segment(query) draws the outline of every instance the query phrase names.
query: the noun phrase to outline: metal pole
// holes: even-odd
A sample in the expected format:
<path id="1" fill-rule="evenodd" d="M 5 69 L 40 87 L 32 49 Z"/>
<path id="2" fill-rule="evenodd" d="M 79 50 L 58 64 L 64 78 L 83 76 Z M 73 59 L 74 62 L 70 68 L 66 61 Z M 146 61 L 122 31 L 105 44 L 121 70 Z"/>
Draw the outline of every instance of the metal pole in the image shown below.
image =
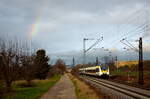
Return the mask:
<path id="1" fill-rule="evenodd" d="M 98 57 L 96 57 L 96 66 L 99 65 Z"/>
<path id="2" fill-rule="evenodd" d="M 86 56 L 85 45 L 85 41 L 86 39 L 84 37 L 83 42 L 83 65 L 85 64 L 86 58 L 85 60 Z"/>
<path id="3" fill-rule="evenodd" d="M 75 60 L 73 56 L 72 65 L 73 66 L 75 66 Z"/>
<path id="4" fill-rule="evenodd" d="M 118 60 L 117 55 L 115 58 L 117 71 L 118 71 Z"/>
<path id="5" fill-rule="evenodd" d="M 86 64 L 86 52 L 87 52 L 91 49 L 96 45 L 99 44 L 97 43 L 103 40 L 103 37 L 100 38 L 102 39 L 97 39 L 97 41 L 87 49 L 86 50 L 85 41 L 88 40 L 93 40 L 95 39 L 84 38 L 83 41 L 83 65 Z"/>
<path id="6" fill-rule="evenodd" d="M 138 67 L 139 73 L 139 79 L 138 83 L 141 85 L 145 84 L 144 83 L 143 74 L 143 55 L 142 42 L 142 37 L 140 37 L 139 42 L 139 69 Z"/>

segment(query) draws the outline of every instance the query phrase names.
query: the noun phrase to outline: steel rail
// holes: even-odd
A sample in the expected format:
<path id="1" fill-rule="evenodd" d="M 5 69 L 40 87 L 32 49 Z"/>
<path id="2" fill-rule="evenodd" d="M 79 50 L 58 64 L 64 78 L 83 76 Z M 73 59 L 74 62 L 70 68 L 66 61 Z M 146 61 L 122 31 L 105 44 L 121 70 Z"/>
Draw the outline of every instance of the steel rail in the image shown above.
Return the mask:
<path id="1" fill-rule="evenodd" d="M 124 94 L 131 97 L 138 99 L 150 99 L 150 91 L 145 90 L 138 88 L 125 85 L 118 83 L 120 84 L 112 82 L 99 79 L 97 79 L 93 77 L 86 77 L 86 79 L 95 83 L 99 85 L 101 85 L 116 91 Z M 141 90 L 140 92 L 136 90 L 133 90 L 136 89 Z M 143 93 L 145 91 L 148 93 Z M 135 88 L 133 89 L 131 88 Z"/>

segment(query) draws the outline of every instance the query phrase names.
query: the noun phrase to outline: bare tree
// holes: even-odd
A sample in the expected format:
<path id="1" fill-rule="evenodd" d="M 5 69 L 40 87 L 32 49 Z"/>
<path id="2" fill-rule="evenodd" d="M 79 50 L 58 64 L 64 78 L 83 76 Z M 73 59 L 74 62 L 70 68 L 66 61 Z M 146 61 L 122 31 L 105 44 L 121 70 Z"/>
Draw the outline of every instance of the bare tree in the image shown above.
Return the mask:
<path id="1" fill-rule="evenodd" d="M 18 42 L 13 42 L 12 40 L 6 41 L 8 40 L 2 40 L 1 38 L 0 48 L 0 52 L 1 60 L 0 58 L 1 64 L 0 63 L 1 67 L 1 70 L 2 78 L 6 86 L 7 91 L 10 91 L 11 89 L 11 85 L 14 80 L 16 80 L 18 76 L 19 64 L 18 65 L 19 61 L 18 49 L 19 45 L 18 47 Z"/>
<path id="2" fill-rule="evenodd" d="M 23 78 L 27 81 L 27 86 L 31 86 L 32 82 L 31 84 L 32 81 L 35 77 L 35 68 L 33 62 L 34 56 L 22 56 L 21 59 L 22 64 L 21 69 L 21 74 Z"/>
<path id="3" fill-rule="evenodd" d="M 34 61 L 34 56 L 35 56 L 33 52 L 32 54 L 32 50 L 30 45 L 28 44 L 30 43 L 28 43 L 24 41 L 25 42 L 22 42 L 20 49 L 20 66 L 21 64 L 20 69 L 21 72 L 20 73 L 21 78 L 22 78 L 27 81 L 27 86 L 31 86 L 33 84 L 31 83 L 34 78 L 35 80 L 35 69 L 33 61 Z"/>
<path id="4" fill-rule="evenodd" d="M 66 72 L 66 67 L 64 61 L 60 59 L 58 59 L 52 69 L 51 72 L 53 72 L 57 74 L 64 74 L 62 73 Z"/>

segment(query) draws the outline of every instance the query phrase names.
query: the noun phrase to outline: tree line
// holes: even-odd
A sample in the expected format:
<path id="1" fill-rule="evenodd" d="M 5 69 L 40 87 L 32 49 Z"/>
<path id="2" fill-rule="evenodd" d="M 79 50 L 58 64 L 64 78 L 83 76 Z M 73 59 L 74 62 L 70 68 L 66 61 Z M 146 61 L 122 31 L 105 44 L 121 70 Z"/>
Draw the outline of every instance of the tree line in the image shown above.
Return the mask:
<path id="1" fill-rule="evenodd" d="M 4 85 L 4 89 L 2 90 L 0 90 L 0 94 L 5 91 L 7 92 L 11 91 L 12 87 L 12 83 L 17 80 L 26 80 L 28 86 L 32 85 L 32 80 L 37 79 L 45 79 L 56 74 L 63 74 L 65 71 L 66 70 L 65 63 L 60 59 L 57 60 L 54 66 L 53 66 L 49 64 L 50 58 L 46 55 L 46 51 L 44 49 L 40 49 L 36 51 L 32 51 L 31 47 L 29 46 L 31 45 L 26 42 L 24 42 L 24 43 L 20 41 L 15 39 L 13 40 L 9 40 L 2 38 L 0 38 L 0 86 L 3 85 Z"/>

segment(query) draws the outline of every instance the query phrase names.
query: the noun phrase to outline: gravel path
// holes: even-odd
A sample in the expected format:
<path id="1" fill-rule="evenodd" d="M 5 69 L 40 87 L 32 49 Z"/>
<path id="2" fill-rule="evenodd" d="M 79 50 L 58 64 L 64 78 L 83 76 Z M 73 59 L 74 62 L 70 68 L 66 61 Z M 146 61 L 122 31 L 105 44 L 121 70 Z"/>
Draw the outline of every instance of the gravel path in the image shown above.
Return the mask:
<path id="1" fill-rule="evenodd" d="M 74 90 L 75 89 L 73 84 L 69 78 L 67 74 L 66 74 L 62 76 L 60 80 L 60 81 L 57 82 L 46 94 L 41 97 L 41 99 L 76 99 L 76 96 Z"/>

